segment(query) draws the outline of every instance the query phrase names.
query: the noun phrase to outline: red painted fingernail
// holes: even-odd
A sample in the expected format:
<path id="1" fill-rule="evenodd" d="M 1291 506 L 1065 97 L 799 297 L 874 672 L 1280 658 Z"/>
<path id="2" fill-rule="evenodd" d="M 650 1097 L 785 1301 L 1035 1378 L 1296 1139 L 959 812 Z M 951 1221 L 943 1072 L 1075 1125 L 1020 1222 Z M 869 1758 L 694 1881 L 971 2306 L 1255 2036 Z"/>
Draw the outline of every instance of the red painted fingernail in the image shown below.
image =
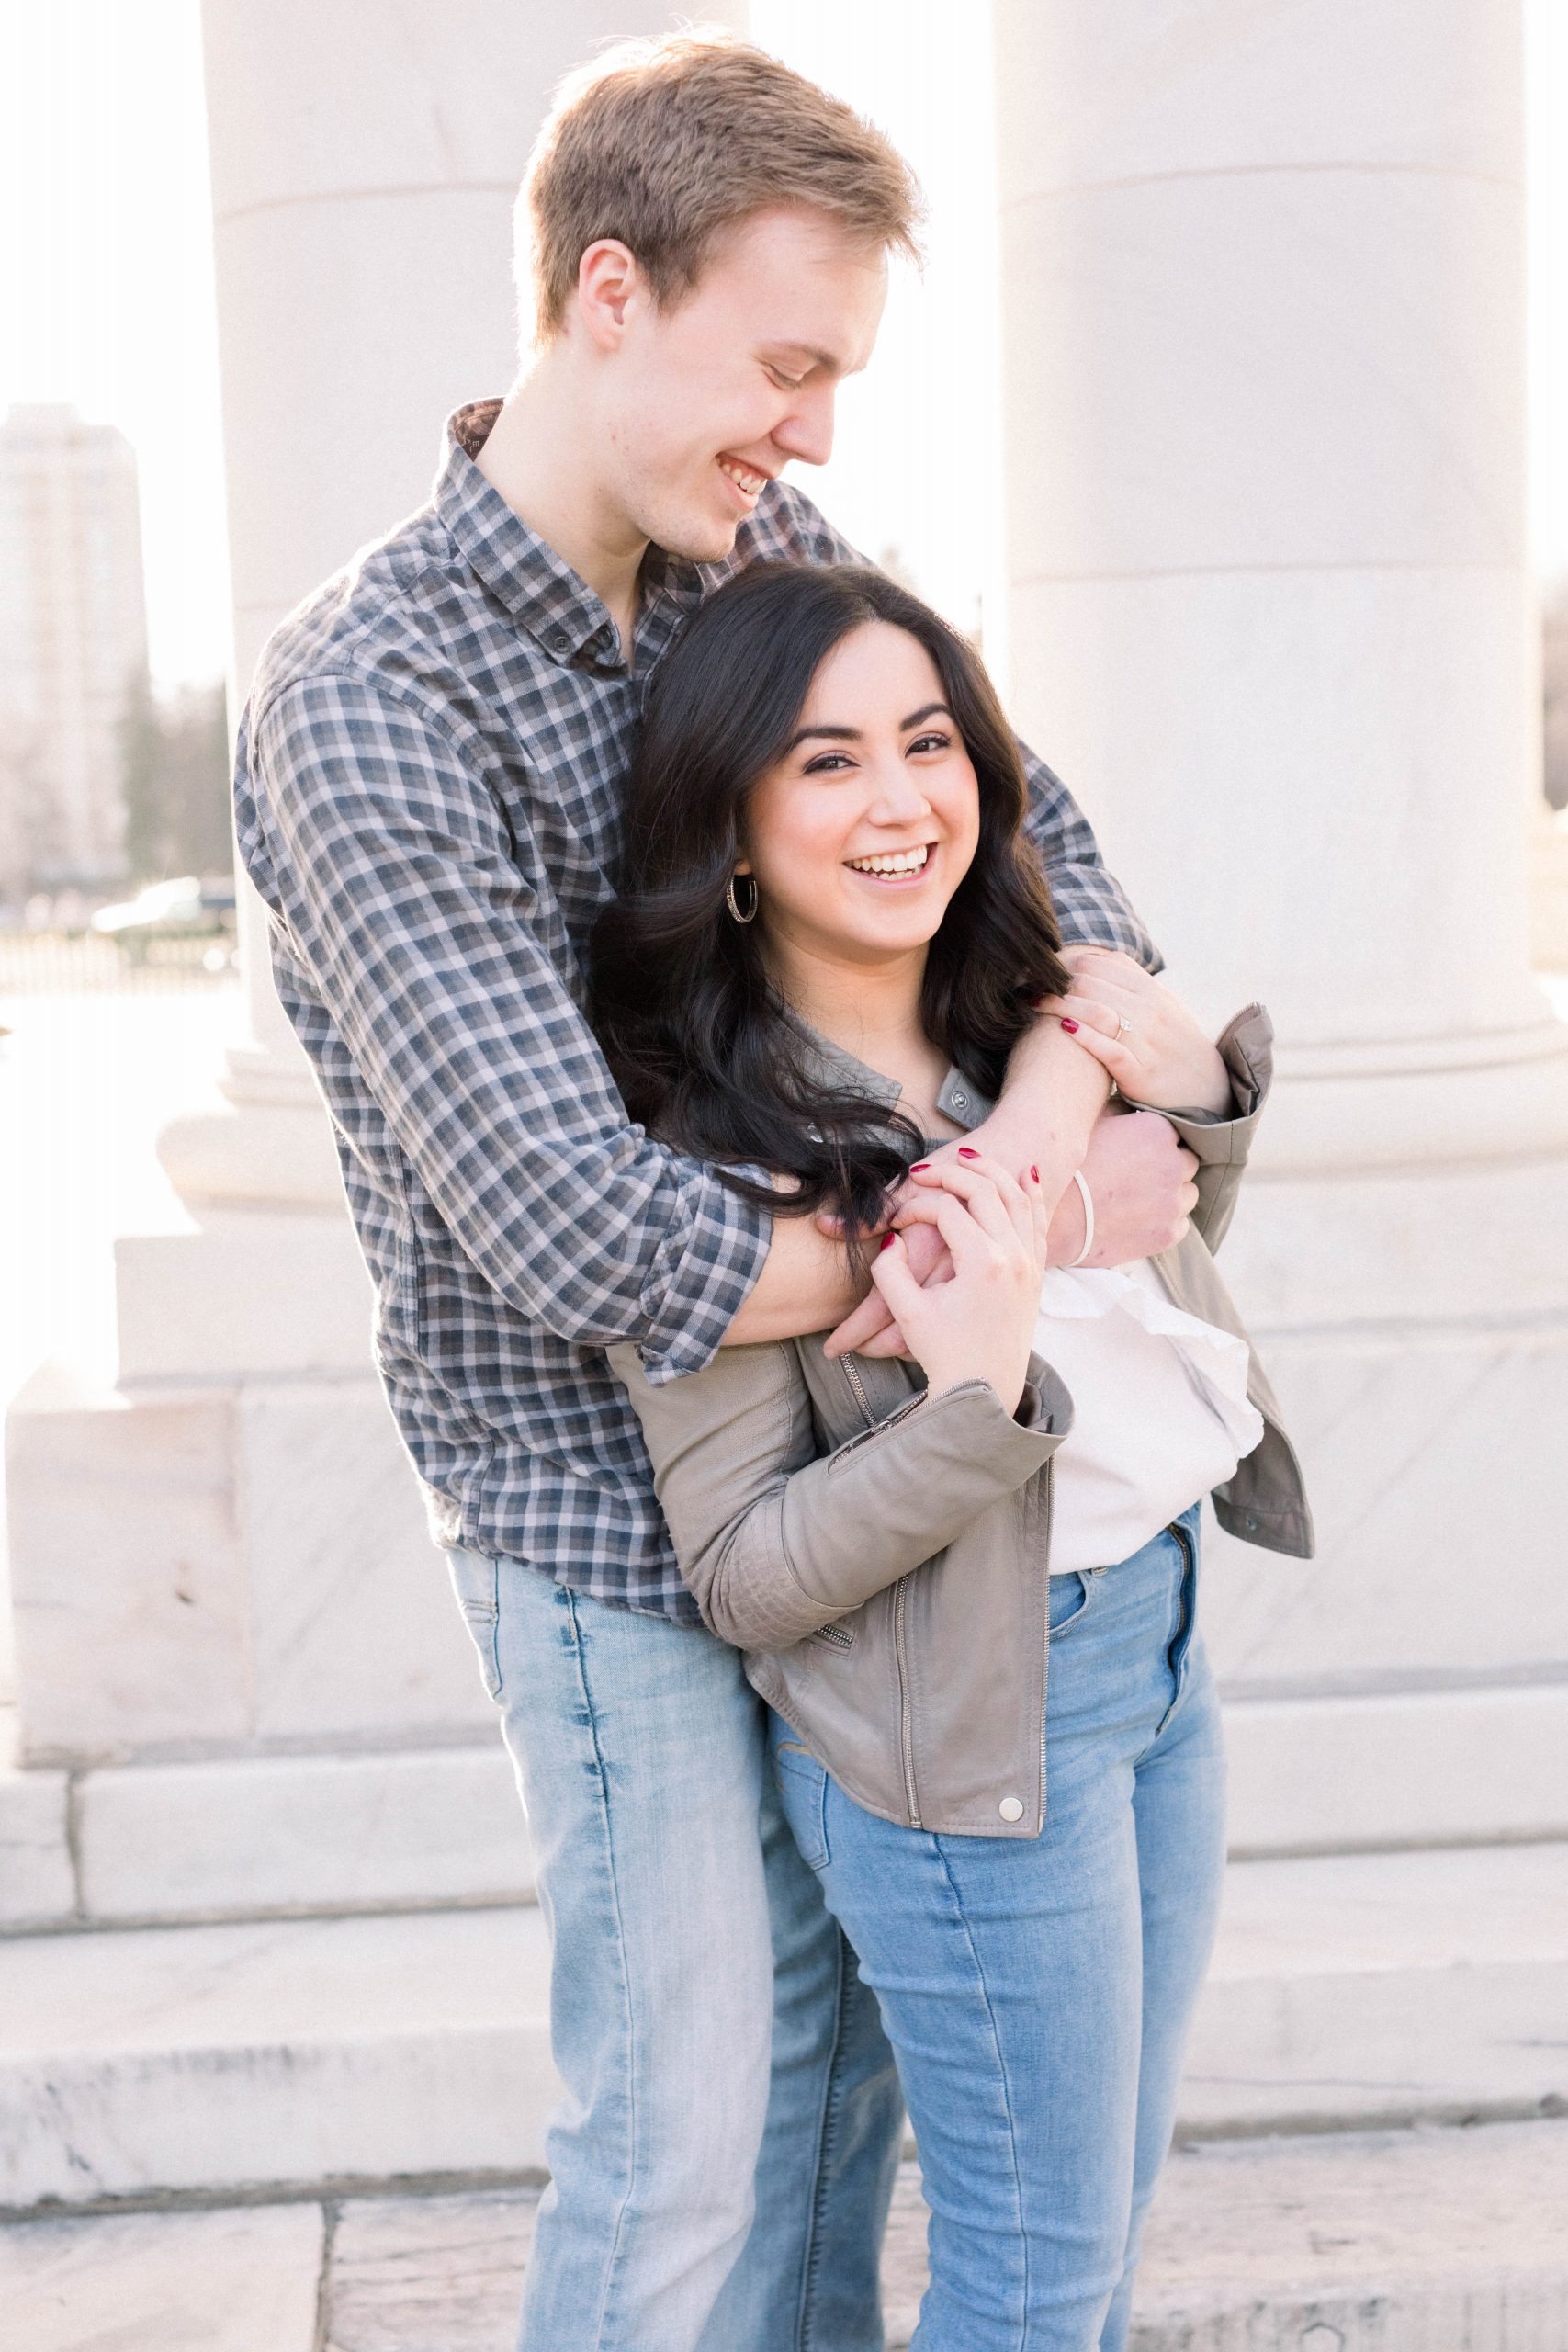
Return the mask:
<path id="1" fill-rule="evenodd" d="M 1069 1018 L 1062 1017 L 1060 1023 L 1061 1027 L 1069 1033 L 1076 1034 L 1078 1027 L 1077 1022 Z"/>
<path id="2" fill-rule="evenodd" d="M 977 1159 L 980 1155 L 971 1148 L 960 1147 L 956 1156 L 968 1159 Z"/>
<path id="3" fill-rule="evenodd" d="M 1030 1170 L 1031 1177 L 1034 1182 L 1040 1182 L 1038 1166 L 1032 1164 Z"/>
<path id="4" fill-rule="evenodd" d="M 920 1172 L 928 1169 L 931 1164 L 927 1162 L 920 1162 L 912 1164 L 909 1173 Z"/>
<path id="5" fill-rule="evenodd" d="M 889 1231 L 883 1238 L 880 1247 L 884 1250 L 894 1244 L 895 1236 L 893 1232 Z"/>

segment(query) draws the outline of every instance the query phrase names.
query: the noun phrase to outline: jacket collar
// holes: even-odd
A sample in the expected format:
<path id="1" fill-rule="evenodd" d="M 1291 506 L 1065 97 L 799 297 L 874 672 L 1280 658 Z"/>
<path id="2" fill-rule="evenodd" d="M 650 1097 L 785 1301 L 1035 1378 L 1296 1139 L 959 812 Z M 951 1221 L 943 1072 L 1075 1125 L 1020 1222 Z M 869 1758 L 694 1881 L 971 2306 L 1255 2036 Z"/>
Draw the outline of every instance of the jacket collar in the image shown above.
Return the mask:
<path id="1" fill-rule="evenodd" d="M 807 1075 L 825 1086 L 861 1092 L 890 1111 L 896 1104 L 899 1091 L 897 1082 L 828 1039 L 792 1012 L 787 1016 L 802 1046 Z M 982 1123 L 995 1105 L 957 1066 L 950 1066 L 938 1094 L 935 1107 L 953 1124 L 967 1132 Z"/>

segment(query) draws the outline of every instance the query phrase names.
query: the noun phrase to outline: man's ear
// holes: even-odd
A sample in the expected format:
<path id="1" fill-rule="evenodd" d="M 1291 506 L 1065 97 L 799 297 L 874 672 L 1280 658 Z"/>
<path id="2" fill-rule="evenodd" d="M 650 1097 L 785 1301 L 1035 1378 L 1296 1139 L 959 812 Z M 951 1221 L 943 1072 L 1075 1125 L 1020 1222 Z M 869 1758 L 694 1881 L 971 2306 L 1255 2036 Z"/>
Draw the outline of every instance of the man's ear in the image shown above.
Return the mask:
<path id="1" fill-rule="evenodd" d="M 577 293 L 578 307 L 586 330 L 597 347 L 607 352 L 617 347 L 624 334 L 628 306 L 647 291 L 635 254 L 618 240 L 606 238 L 595 241 L 585 249 L 580 260 Z"/>

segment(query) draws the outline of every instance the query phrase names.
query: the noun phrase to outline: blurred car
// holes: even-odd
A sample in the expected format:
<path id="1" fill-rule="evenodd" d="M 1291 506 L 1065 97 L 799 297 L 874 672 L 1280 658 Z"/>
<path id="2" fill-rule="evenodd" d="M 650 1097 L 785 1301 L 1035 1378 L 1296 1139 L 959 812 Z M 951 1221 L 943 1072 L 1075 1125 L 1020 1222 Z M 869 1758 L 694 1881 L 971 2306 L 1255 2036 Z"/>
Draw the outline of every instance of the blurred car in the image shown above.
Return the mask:
<path id="1" fill-rule="evenodd" d="M 111 937 L 132 963 L 147 962 L 162 944 L 210 941 L 214 944 L 198 958 L 206 969 L 219 970 L 232 962 L 236 922 L 234 889 L 231 879 L 186 876 L 148 886 L 130 899 L 104 907 L 90 916 L 91 932 Z"/>

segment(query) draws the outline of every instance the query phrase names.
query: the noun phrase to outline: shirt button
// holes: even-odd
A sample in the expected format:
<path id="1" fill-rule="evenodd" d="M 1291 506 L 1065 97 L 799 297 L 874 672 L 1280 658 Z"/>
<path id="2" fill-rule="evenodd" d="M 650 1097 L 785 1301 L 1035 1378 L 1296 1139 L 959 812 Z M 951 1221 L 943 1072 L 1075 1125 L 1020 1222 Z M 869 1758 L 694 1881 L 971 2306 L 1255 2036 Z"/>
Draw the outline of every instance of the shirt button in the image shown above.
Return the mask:
<path id="1" fill-rule="evenodd" d="M 1009 1796 L 1000 1801 L 998 1808 L 1000 1817 L 1007 1822 L 1015 1822 L 1022 1817 L 1024 1807 L 1022 1802 L 1016 1797 Z"/>
<path id="2" fill-rule="evenodd" d="M 952 1093 L 951 1100 L 955 1108 L 961 1109 L 966 1106 L 967 1097 L 964 1091 L 955 1088 Z"/>
<path id="3" fill-rule="evenodd" d="M 559 650 L 565 648 L 568 641 L 566 631 L 555 628 L 548 632 L 547 641 L 552 650 Z"/>

